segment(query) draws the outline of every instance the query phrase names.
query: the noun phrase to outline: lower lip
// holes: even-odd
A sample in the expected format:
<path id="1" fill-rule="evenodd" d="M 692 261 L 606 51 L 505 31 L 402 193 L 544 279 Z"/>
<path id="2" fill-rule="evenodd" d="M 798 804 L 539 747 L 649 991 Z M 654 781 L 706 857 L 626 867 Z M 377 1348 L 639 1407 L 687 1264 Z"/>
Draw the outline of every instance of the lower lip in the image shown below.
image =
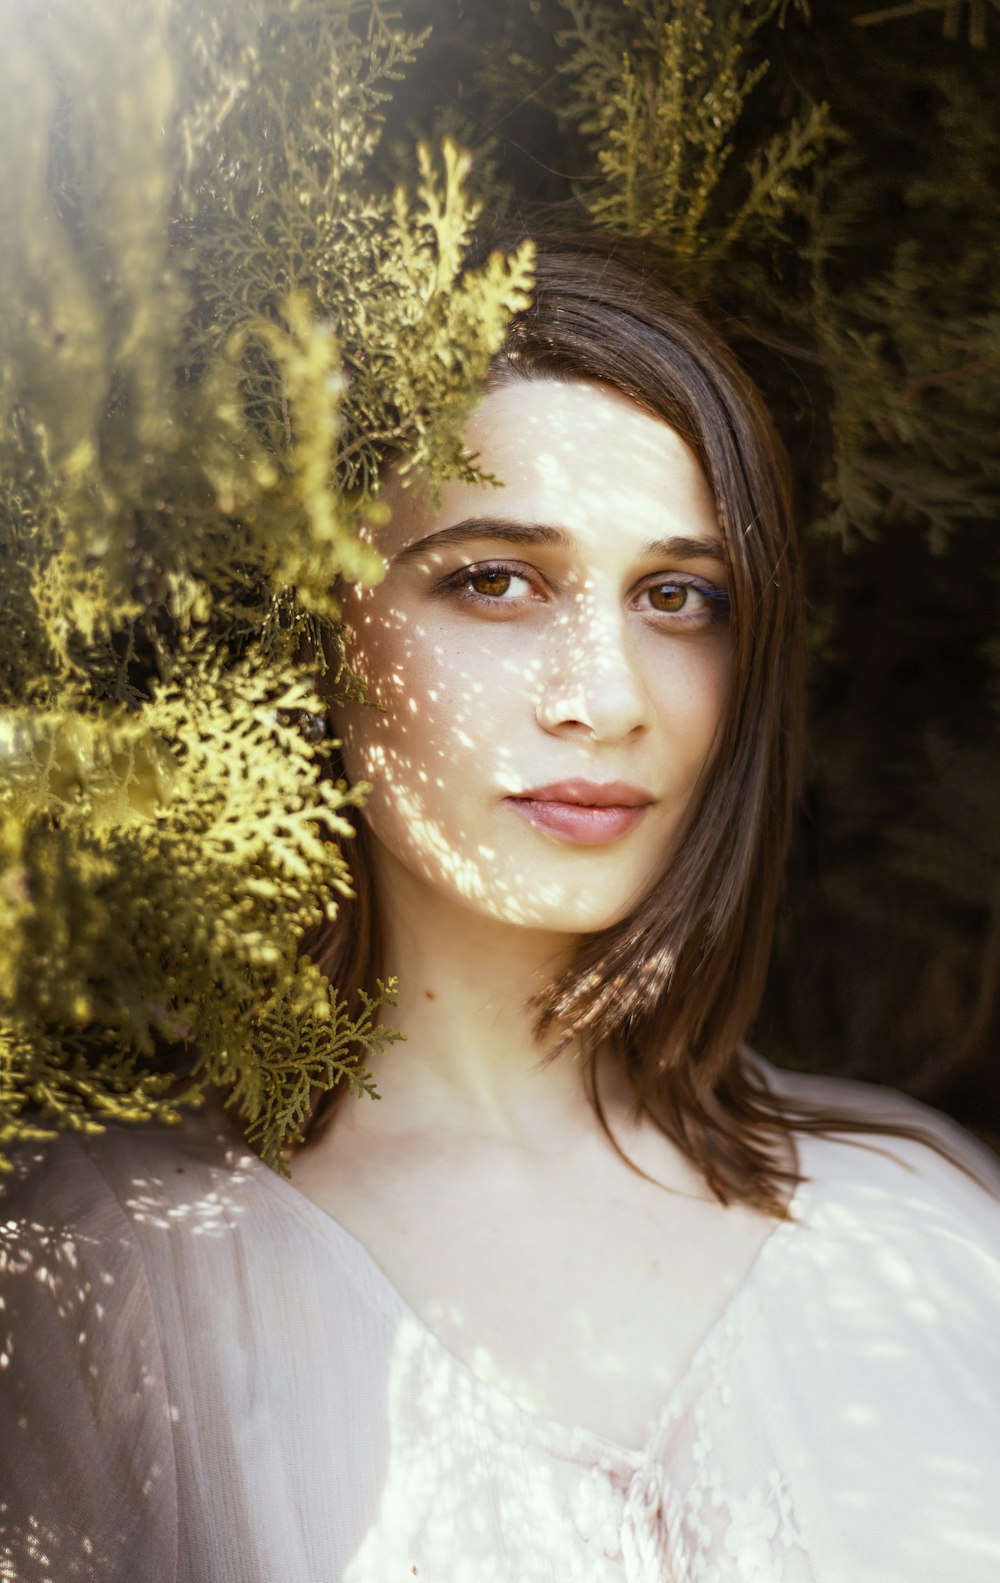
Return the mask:
<path id="1" fill-rule="evenodd" d="M 508 802 L 521 817 L 546 833 L 564 841 L 582 846 L 595 847 L 611 844 L 625 836 L 639 824 L 647 811 L 649 805 L 599 807 L 570 803 L 522 798 L 508 798 Z"/>

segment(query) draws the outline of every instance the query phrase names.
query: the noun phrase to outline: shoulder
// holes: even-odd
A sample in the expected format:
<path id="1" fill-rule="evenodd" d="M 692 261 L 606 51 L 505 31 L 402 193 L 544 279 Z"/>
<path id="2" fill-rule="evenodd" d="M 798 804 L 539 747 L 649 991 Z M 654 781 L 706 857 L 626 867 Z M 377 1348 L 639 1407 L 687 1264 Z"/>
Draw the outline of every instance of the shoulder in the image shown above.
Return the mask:
<path id="1" fill-rule="evenodd" d="M 98 1133 L 64 1131 L 42 1141 L 21 1144 L 11 1151 L 12 1169 L 0 1176 L 0 1298 L 7 1314 L 20 1314 L 22 1335 L 29 1336 L 33 1325 L 44 1324 L 67 1331 L 100 1308 L 103 1335 L 108 1336 L 148 1299 L 148 1265 L 153 1231 L 172 1222 L 185 1198 L 204 1196 L 215 1165 L 224 1158 L 221 1139 L 194 1116 L 178 1126 L 110 1125 Z"/>
<path id="2" fill-rule="evenodd" d="M 804 1180 L 760 1270 L 749 1348 L 748 1390 L 771 1443 L 781 1447 L 810 1551 L 830 1558 L 836 1577 L 992 1579 L 996 1574 L 998 1414 L 1000 1410 L 1000 1171 L 991 1153 L 948 1118 L 898 1093 L 864 1084 L 779 1071 L 761 1061 L 760 1077 L 804 1123 L 794 1137 Z M 807 1129 L 826 1114 L 861 1122 L 870 1130 L 817 1135 Z M 921 1139 L 898 1135 L 897 1126 L 921 1133 Z"/>
<path id="3" fill-rule="evenodd" d="M 39 1238 L 77 1238 L 82 1248 L 98 1244 L 116 1246 L 135 1239 L 135 1228 L 156 1212 L 167 1213 L 200 1181 L 207 1186 L 217 1174 L 231 1169 L 238 1156 L 234 1140 L 218 1117 L 192 1113 L 173 1125 L 114 1123 L 94 1132 L 64 1130 L 43 1141 L 21 1144 L 11 1152 L 12 1169 L 0 1176 L 0 1224 L 9 1234 L 16 1227 Z"/>
<path id="4" fill-rule="evenodd" d="M 68 1336 L 77 1322 L 95 1347 L 111 1340 L 119 1329 L 138 1335 L 130 1323 L 142 1309 L 148 1334 L 152 1336 L 159 1305 L 157 1289 L 167 1283 L 180 1238 L 166 1234 L 194 1226 L 202 1232 L 232 1224 L 230 1205 L 239 1195 L 238 1154 L 217 1123 L 193 1113 L 176 1125 L 109 1125 L 100 1132 L 63 1131 L 44 1141 L 21 1144 L 11 1151 L 12 1169 L 0 1176 L 0 1301 L 8 1318 L 17 1312 L 23 1346 L 37 1324 Z M 102 1323 L 98 1329 L 85 1323 L 99 1309 Z"/>
<path id="5" fill-rule="evenodd" d="M 792 1206 L 820 1236 L 813 1239 L 812 1256 L 843 1272 L 848 1266 L 872 1297 L 882 1288 L 890 1301 L 898 1301 L 909 1283 L 970 1322 L 1000 1335 L 1000 1163 L 990 1150 L 946 1116 L 893 1090 L 858 1082 L 782 1071 L 754 1057 L 768 1087 L 788 1100 L 793 1113 L 814 1117 L 822 1111 L 859 1120 L 867 1130 L 834 1129 L 829 1136 L 798 1130 L 795 1141 L 803 1184 Z M 900 1135 L 898 1127 L 920 1136 Z"/>
<path id="6" fill-rule="evenodd" d="M 171 1396 L 165 1363 L 164 1332 L 151 1274 L 154 1227 L 167 1223 L 177 1197 L 165 1184 L 183 1180 L 190 1161 L 208 1158 L 184 1129 L 115 1127 L 94 1135 L 67 1133 L 13 1150 L 13 1169 L 0 1180 L 0 1417 L 0 1486 L 4 1492 L 0 1570 L 6 1560 L 26 1583 L 42 1577 L 35 1542 L 39 1528 L 47 1534 L 58 1574 L 108 1583 L 138 1577 L 168 1580 L 176 1575 L 177 1511 Z"/>
<path id="7" fill-rule="evenodd" d="M 847 1079 L 780 1069 L 753 1052 L 747 1054 L 768 1089 L 787 1101 L 794 1129 L 796 1113 L 810 1120 L 823 1113 L 860 1124 L 859 1130 L 833 1124 L 828 1139 L 799 1129 L 797 1143 L 827 1180 L 845 1185 L 857 1180 L 898 1172 L 913 1178 L 916 1191 L 923 1182 L 929 1192 L 954 1190 L 964 1197 L 967 1183 L 971 1188 L 970 1201 L 980 1204 L 987 1212 L 1000 1207 L 1000 1158 L 950 1117 L 902 1093 L 880 1085 Z"/>

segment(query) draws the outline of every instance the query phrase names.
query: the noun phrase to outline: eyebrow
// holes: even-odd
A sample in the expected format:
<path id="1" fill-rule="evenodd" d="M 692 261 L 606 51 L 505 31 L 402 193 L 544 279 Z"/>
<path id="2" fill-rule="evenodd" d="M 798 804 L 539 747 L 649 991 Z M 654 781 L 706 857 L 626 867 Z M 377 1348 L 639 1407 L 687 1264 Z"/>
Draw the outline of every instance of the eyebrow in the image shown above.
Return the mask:
<path id="1" fill-rule="evenodd" d="M 399 564 L 432 549 L 479 540 L 488 540 L 521 546 L 539 546 L 568 549 L 573 545 L 573 536 L 565 530 L 548 525 L 518 522 L 492 518 L 469 518 L 437 531 L 405 547 L 395 556 L 393 564 Z M 718 538 L 689 535 L 676 535 L 646 543 L 639 555 L 643 559 L 691 560 L 707 558 L 724 560 L 723 544 Z"/>

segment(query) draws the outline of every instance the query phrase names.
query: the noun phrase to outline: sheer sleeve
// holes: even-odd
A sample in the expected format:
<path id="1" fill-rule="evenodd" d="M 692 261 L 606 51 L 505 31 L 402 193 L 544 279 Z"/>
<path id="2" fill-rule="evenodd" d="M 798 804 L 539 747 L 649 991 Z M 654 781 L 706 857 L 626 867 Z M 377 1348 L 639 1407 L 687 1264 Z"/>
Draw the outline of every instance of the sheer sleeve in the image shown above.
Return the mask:
<path id="1" fill-rule="evenodd" d="M 173 1583 L 177 1575 L 177 1498 L 170 1414 L 153 1305 L 133 1227 L 97 1167 L 72 1136 L 64 1136 L 45 1149 L 24 1150 L 12 1177 L 0 1179 L 0 1580 L 4 1583 L 81 1579 L 117 1583 Z"/>

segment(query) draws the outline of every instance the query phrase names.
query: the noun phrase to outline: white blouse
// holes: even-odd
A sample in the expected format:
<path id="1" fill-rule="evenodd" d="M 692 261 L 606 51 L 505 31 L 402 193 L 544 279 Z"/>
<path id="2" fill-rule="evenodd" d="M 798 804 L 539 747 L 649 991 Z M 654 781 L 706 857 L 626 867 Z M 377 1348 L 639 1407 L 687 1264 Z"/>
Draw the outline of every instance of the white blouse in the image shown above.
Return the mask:
<path id="1" fill-rule="evenodd" d="M 0 1199 L 0 1581 L 9 1583 L 543 1583 L 996 1583 L 1000 1576 L 1000 1200 L 926 1147 L 899 1139 L 800 1140 L 800 1165 L 808 1179 L 665 1403 L 647 1445 L 637 1453 L 590 1431 L 537 1417 L 474 1373 L 434 1338 L 353 1235 L 203 1117 L 176 1128 L 124 1129 L 24 1148 Z M 998 1164 L 950 1123 L 896 1095 L 764 1068 L 770 1082 L 791 1094 L 930 1126 L 1000 1190 Z"/>

